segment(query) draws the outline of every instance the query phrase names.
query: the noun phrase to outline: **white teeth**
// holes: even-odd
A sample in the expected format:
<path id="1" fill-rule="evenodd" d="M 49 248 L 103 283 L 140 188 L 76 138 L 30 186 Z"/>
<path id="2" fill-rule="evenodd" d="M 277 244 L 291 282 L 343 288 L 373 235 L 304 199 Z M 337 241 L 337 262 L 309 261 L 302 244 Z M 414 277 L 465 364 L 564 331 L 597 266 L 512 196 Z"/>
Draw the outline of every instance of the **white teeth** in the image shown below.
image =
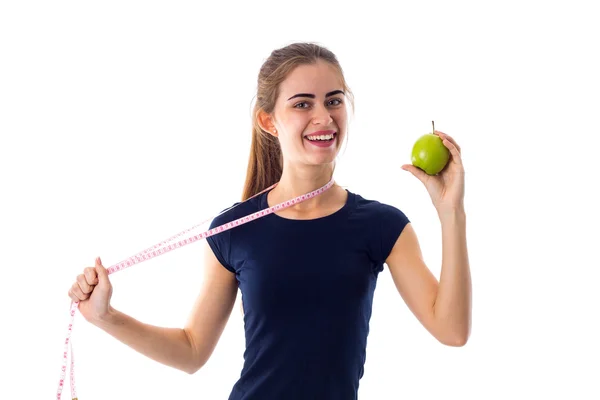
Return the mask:
<path id="1" fill-rule="evenodd" d="M 334 134 L 330 134 L 328 135 L 310 136 L 307 137 L 308 140 L 328 140 L 333 139 Z"/>

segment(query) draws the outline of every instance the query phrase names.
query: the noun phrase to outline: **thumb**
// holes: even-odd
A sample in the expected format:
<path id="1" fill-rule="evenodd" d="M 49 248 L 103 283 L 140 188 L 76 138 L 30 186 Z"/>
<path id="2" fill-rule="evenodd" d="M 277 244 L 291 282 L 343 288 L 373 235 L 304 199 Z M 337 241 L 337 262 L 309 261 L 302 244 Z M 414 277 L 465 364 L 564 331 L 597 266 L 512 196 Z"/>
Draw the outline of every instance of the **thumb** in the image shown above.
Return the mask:
<path id="1" fill-rule="evenodd" d="M 402 165 L 402 169 L 408 171 L 423 183 L 425 183 L 426 180 L 428 176 L 424 171 L 419 168 L 409 164 Z"/>
<path id="2" fill-rule="evenodd" d="M 106 269 L 102 264 L 100 257 L 96 257 L 96 262 L 95 269 L 98 275 L 99 284 L 100 283 L 108 283 L 108 273 Z"/>

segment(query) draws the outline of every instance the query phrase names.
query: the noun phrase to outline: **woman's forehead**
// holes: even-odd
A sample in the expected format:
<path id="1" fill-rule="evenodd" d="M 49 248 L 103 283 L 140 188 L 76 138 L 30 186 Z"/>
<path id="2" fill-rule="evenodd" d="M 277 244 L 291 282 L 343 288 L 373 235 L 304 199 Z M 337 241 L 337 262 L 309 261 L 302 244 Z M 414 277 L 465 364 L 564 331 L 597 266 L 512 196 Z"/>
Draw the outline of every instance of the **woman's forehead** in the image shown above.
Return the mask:
<path id="1" fill-rule="evenodd" d="M 316 64 L 301 65 L 292 70 L 281 84 L 280 91 L 283 95 L 293 96 L 297 93 L 310 93 L 319 96 L 324 96 L 329 92 L 336 89 L 341 89 L 341 83 L 339 75 L 333 67 L 324 62 L 320 62 Z"/>

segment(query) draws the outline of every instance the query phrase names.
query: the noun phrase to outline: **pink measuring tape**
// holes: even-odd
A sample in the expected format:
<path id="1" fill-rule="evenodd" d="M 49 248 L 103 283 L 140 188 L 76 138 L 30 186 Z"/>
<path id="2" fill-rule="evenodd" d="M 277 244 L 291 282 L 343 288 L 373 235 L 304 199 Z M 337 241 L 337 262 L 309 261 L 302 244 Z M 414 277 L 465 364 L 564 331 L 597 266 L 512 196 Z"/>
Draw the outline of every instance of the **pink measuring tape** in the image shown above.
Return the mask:
<path id="1" fill-rule="evenodd" d="M 252 221 L 272 213 L 292 206 L 321 194 L 333 186 L 334 181 L 333 179 L 324 186 L 314 191 L 246 216 L 177 242 L 171 244 L 166 247 L 162 247 L 191 231 L 213 219 L 212 217 L 193 227 L 179 233 L 127 259 L 108 268 L 107 271 L 109 275 L 139 263 L 150 259 L 199 240 L 206 238 Z M 60 400 L 64 386 L 69 350 L 71 355 L 70 376 L 71 398 L 77 400 L 74 375 L 74 357 L 71 338 L 75 313 L 80 302 L 71 302 L 70 309 L 70 321 L 64 345 L 63 362 L 57 394 L 57 400 Z M 246 200 L 249 200 L 275 187 L 276 183 Z M 221 212 L 219 215 L 234 208 L 243 203 L 242 202 Z"/>

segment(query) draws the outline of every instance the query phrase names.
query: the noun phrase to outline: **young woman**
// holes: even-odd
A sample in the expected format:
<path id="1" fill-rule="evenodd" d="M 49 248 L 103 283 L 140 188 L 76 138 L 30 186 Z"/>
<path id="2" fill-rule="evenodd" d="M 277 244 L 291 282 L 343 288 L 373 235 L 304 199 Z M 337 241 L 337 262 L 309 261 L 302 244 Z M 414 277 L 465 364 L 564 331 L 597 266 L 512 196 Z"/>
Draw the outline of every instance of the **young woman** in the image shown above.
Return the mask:
<path id="1" fill-rule="evenodd" d="M 272 52 L 259 72 L 257 99 L 253 116 L 252 144 L 242 202 L 212 220 L 212 228 L 313 191 L 333 182 L 323 193 L 285 209 L 210 237 L 205 241 L 205 274 L 200 294 L 184 329 L 154 327 L 140 322 L 110 306 L 112 289 L 106 270 L 97 258 L 95 267 L 85 268 L 68 293 L 72 300 L 80 301 L 79 310 L 87 320 L 137 351 L 163 364 L 193 373 L 206 364 L 218 341 L 229 317 L 239 288 L 242 294 L 246 341 L 245 362 L 239 379 L 233 387 L 229 400 L 254 399 L 356 399 L 366 355 L 366 346 L 373 296 L 378 274 L 386 263 L 399 293 L 415 316 L 432 335 L 445 345 L 462 347 L 468 339 L 471 322 L 471 284 L 466 242 L 466 228 L 464 203 L 464 175 L 459 146 L 451 136 L 436 131 L 452 154 L 449 164 L 438 176 L 430 176 L 411 165 L 401 166 L 425 184 L 442 226 L 443 263 L 439 284 L 424 262 L 416 235 L 408 219 L 402 211 L 392 206 L 366 199 L 335 184 L 333 178 L 336 157 L 346 135 L 347 115 L 346 102 L 353 99 L 336 56 L 325 48 L 309 43 L 296 43 Z M 275 187 L 257 196 L 251 197 L 276 183 Z"/>

